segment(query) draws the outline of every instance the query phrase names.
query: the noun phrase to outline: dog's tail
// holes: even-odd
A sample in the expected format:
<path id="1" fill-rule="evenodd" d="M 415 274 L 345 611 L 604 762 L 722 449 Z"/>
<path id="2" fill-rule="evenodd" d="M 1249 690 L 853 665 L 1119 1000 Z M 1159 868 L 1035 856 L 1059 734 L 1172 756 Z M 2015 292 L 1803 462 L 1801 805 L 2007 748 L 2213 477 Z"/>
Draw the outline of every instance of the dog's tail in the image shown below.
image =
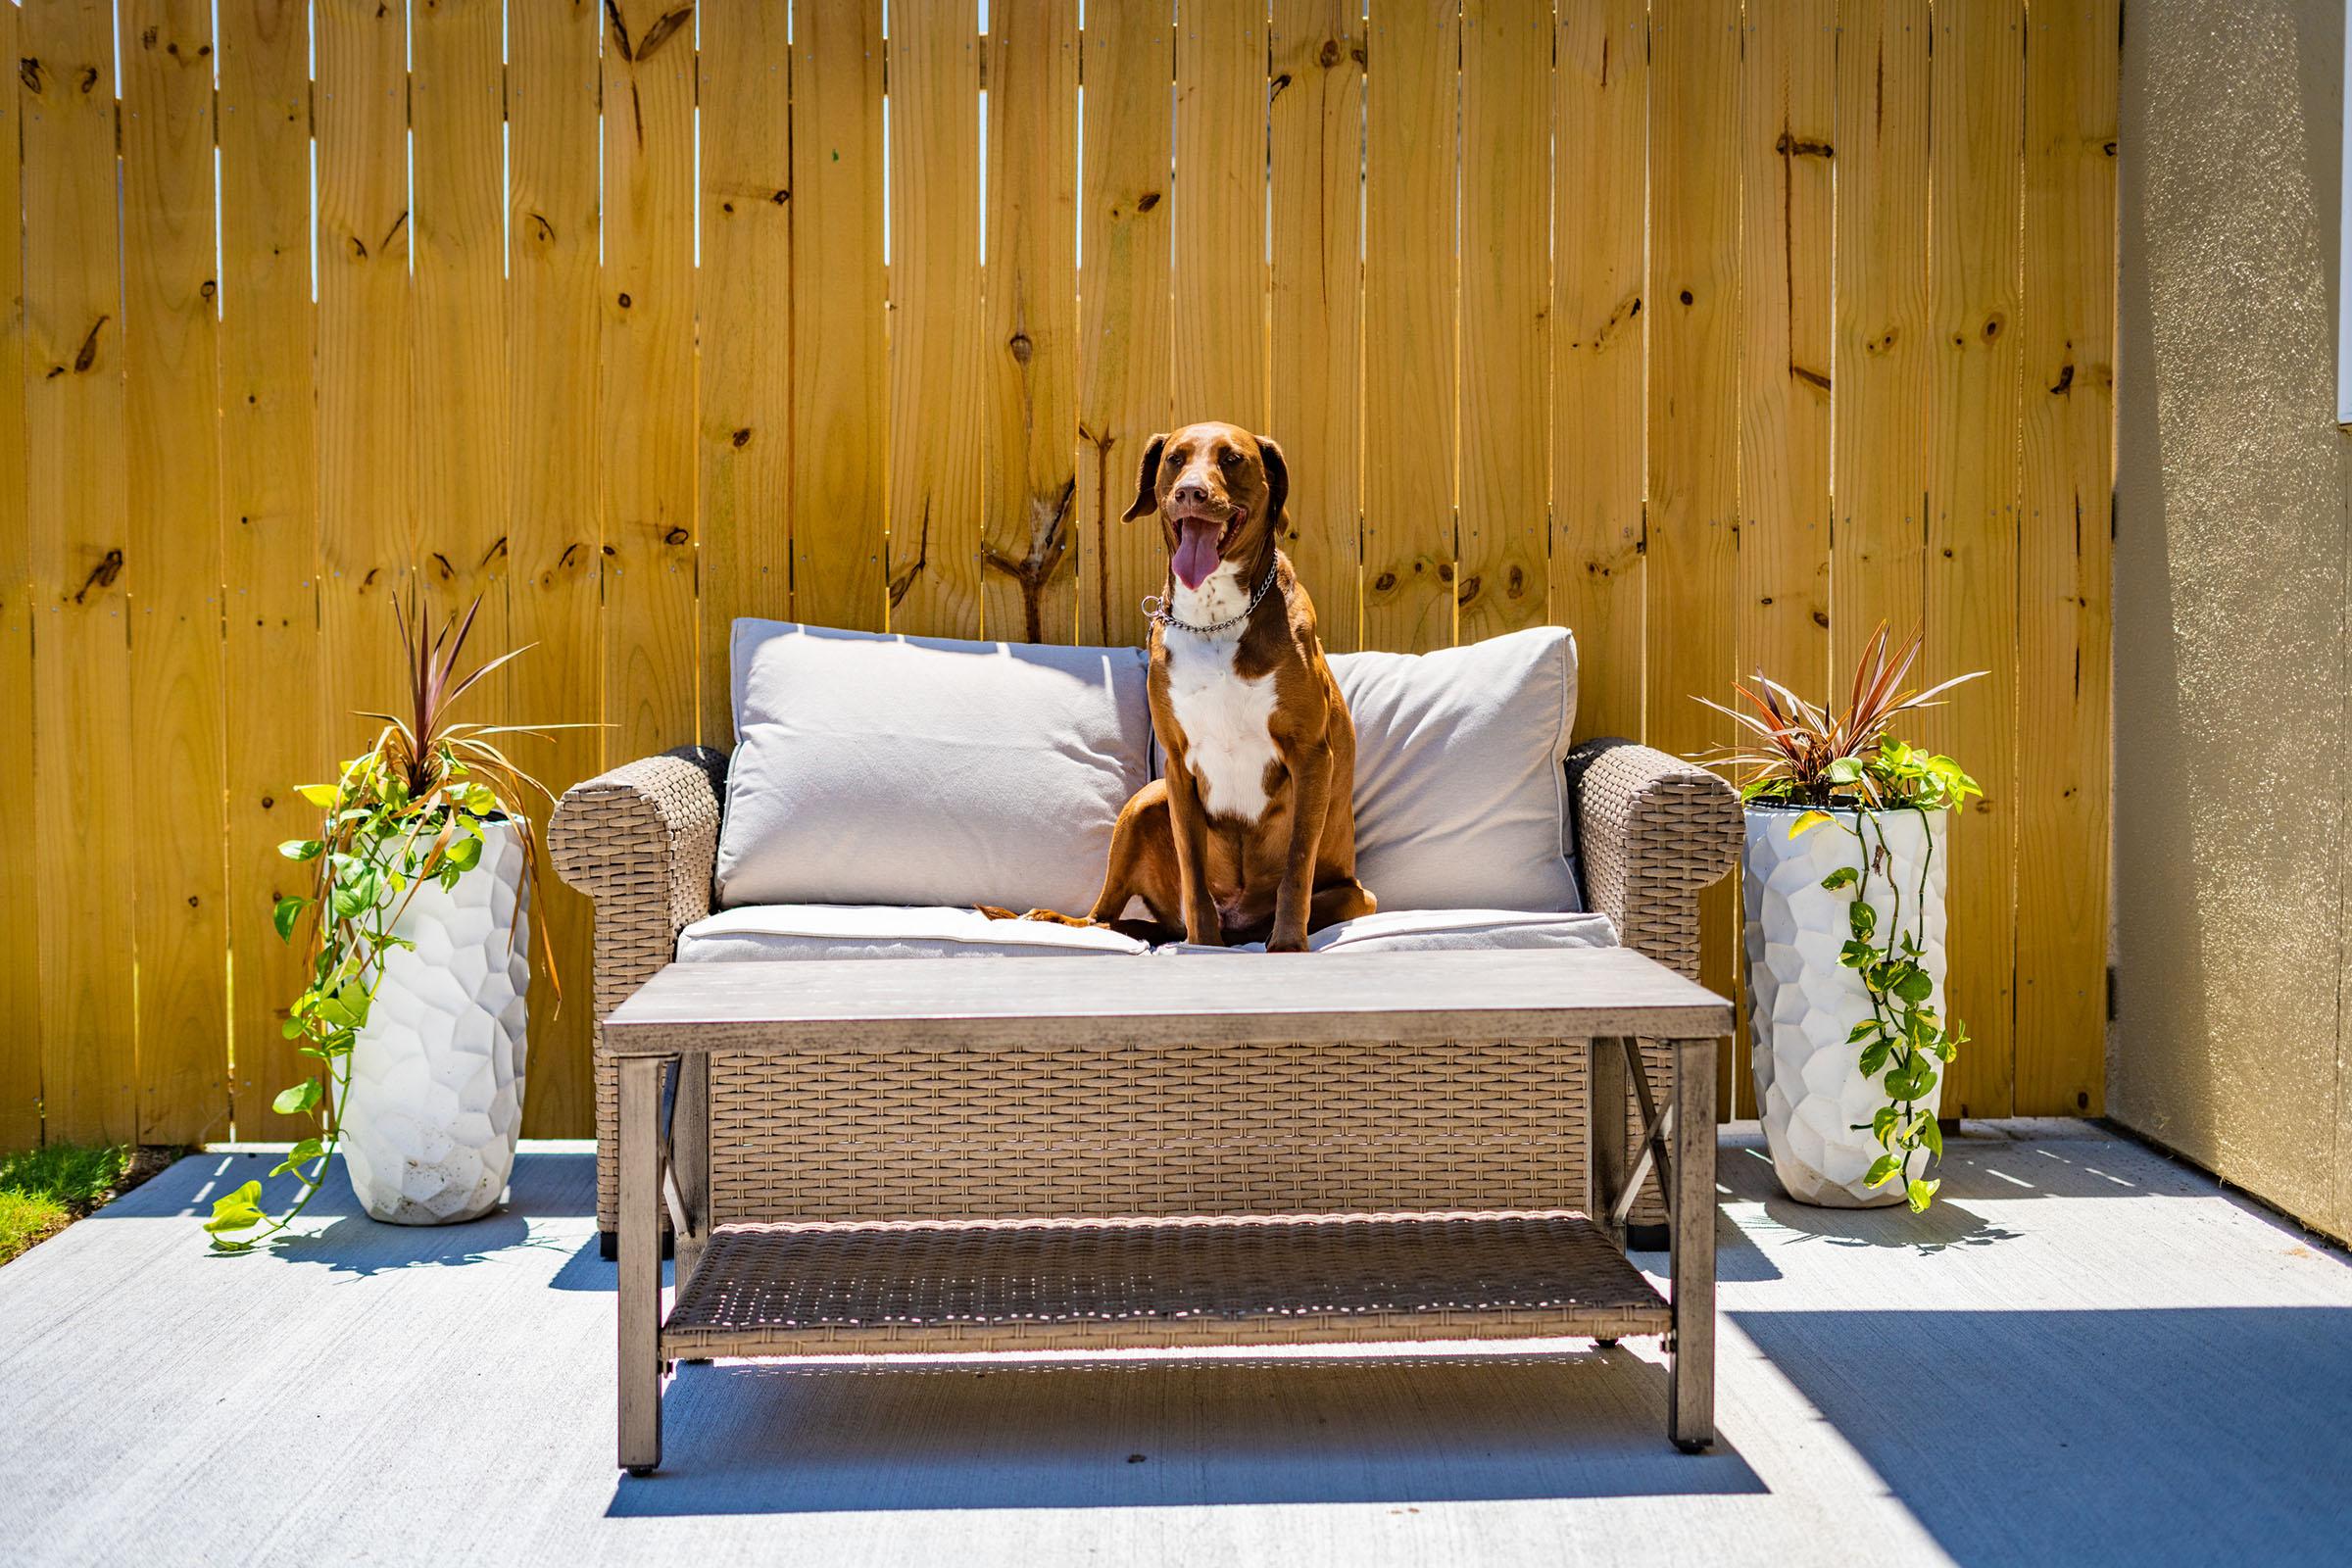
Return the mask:
<path id="1" fill-rule="evenodd" d="M 1052 923 L 1077 928 L 1109 930 L 1136 940 L 1155 945 L 1177 939 L 1181 934 L 1151 920 L 1124 919 L 1105 921 L 1068 915 L 1054 910 L 1035 908 L 1019 914 L 1002 906 L 975 905 L 977 910 L 992 920 L 1022 920 Z"/>

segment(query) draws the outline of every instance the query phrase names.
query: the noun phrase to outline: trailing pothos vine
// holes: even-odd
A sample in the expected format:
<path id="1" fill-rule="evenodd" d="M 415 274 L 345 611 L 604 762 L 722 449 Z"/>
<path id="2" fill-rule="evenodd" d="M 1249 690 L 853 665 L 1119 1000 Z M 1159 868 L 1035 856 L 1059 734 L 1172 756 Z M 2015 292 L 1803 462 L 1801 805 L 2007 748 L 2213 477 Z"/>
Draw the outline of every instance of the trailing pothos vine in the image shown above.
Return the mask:
<path id="1" fill-rule="evenodd" d="M 311 1117 L 313 1132 L 296 1142 L 270 1174 L 294 1176 L 298 1190 L 287 1207 L 272 1218 L 263 1207 L 263 1183 L 251 1180 L 219 1199 L 206 1227 L 218 1251 L 244 1252 L 287 1228 L 320 1189 L 339 1142 L 354 1052 L 369 1015 L 390 953 L 415 947 L 395 929 L 411 899 L 428 883 L 450 890 L 482 859 L 485 824 L 506 819 L 510 806 L 549 792 L 509 760 L 491 737 L 539 730 L 454 722 L 457 700 L 521 649 L 458 675 L 459 660 L 480 603 L 427 643 L 421 605 L 406 612 L 394 599 L 411 685 L 410 715 L 365 714 L 384 724 L 369 750 L 344 763 L 334 784 L 302 786 L 301 796 L 325 813 L 318 837 L 281 843 L 279 854 L 314 868 L 312 890 L 276 901 L 273 923 L 283 941 L 304 933 L 312 956 L 307 980 L 280 1028 L 318 1067 L 272 1100 L 274 1112 Z M 535 879 L 538 862 L 528 834 L 522 836 L 525 878 Z M 542 953 L 550 984 L 555 972 L 542 928 Z"/>
<path id="2" fill-rule="evenodd" d="M 1788 831 L 1791 838 L 1827 827 L 1856 839 L 1857 862 L 1833 869 L 1819 885 L 1827 891 L 1854 890 L 1838 963 L 1855 972 L 1869 999 L 1870 1012 L 1847 1036 L 1864 1078 L 1878 1081 L 1887 1101 L 1854 1130 L 1869 1130 L 1883 1151 L 1864 1177 L 1872 1189 L 1900 1181 L 1912 1211 L 1927 1209 L 1941 1184 L 1926 1173 L 1942 1154 L 1941 1131 L 1927 1102 L 1968 1036 L 1959 1022 L 1946 1023 L 1933 1004 L 1935 984 L 1926 966 L 1926 898 L 1936 846 L 1929 813 L 1958 808 L 1983 790 L 1952 759 L 1910 746 L 1886 734 L 1895 716 L 1935 705 L 1934 698 L 1977 675 L 1963 675 L 1922 692 L 1905 691 L 1902 684 L 1921 648 L 1919 634 L 1892 650 L 1883 623 L 1865 647 L 1849 704 L 1842 712 L 1810 704 L 1777 682 L 1758 675 L 1760 691 L 1737 688 L 1753 712 L 1710 703 L 1761 742 L 1761 750 L 1708 758 L 1746 775 L 1739 780 L 1743 803 L 1804 807 Z M 1886 822 L 1905 814 L 1917 816 L 1923 848 L 1917 885 L 1907 888 L 1897 879 Z"/>

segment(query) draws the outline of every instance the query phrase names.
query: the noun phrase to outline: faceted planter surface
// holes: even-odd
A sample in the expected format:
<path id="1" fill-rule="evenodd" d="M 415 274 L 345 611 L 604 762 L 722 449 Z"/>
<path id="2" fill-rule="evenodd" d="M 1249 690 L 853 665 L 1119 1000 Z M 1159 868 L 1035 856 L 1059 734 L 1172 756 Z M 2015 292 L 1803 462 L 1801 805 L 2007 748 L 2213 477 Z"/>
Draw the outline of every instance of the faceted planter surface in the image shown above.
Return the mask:
<path id="1" fill-rule="evenodd" d="M 1796 808 L 1750 807 L 1746 814 L 1743 896 L 1753 1071 L 1763 1126 L 1779 1181 L 1790 1197 L 1804 1202 L 1840 1207 L 1879 1206 L 1905 1200 L 1901 1180 L 1871 1190 L 1862 1179 L 1883 1151 L 1868 1129 L 1872 1113 L 1887 1102 L 1880 1079 L 1865 1079 L 1849 1033 L 1873 1010 L 1860 975 L 1839 963 L 1839 951 L 1851 935 L 1849 910 L 1858 894 L 1866 893 L 1879 915 L 1878 941 L 1886 942 L 1896 930 L 1922 937 L 1925 967 L 1933 982 L 1930 1004 L 1940 1016 L 1945 1003 L 1945 812 L 1892 811 L 1866 825 L 1849 809 L 1790 840 L 1788 831 L 1802 813 Z M 1841 865 L 1862 869 L 1865 852 L 1858 825 L 1875 853 L 1883 828 L 1889 865 L 1871 869 L 1861 885 L 1833 890 L 1820 884 Z M 1934 1115 L 1943 1087 L 1941 1074 L 1922 1108 Z"/>
<path id="2" fill-rule="evenodd" d="M 446 893 L 434 882 L 417 888 L 393 928 L 416 947 L 392 953 L 351 1060 L 351 1084 L 342 1112 L 342 1150 L 353 1188 L 368 1216 L 403 1225 L 454 1223 L 480 1217 L 498 1205 L 509 1179 L 520 1124 L 526 1047 L 528 964 L 528 916 L 522 825 L 510 820 L 485 823 L 482 859 Z"/>

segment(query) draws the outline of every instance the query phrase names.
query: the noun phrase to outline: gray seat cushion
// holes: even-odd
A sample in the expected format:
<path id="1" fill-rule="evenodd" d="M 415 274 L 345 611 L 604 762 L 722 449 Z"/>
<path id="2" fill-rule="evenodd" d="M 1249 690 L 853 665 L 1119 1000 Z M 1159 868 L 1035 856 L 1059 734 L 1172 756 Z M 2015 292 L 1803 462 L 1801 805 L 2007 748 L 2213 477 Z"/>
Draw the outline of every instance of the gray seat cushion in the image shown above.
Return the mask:
<path id="1" fill-rule="evenodd" d="M 1415 910 L 1384 910 L 1325 928 L 1309 936 L 1309 952 L 1397 953 L 1435 951 L 1592 948 L 1618 946 L 1617 932 L 1607 915 L 1597 913 L 1447 908 Z M 1262 943 L 1221 948 L 1176 943 L 1153 950 L 1159 955 L 1263 954 Z"/>
<path id="2" fill-rule="evenodd" d="M 968 906 L 801 905 L 748 906 L 719 911 L 680 932 L 677 956 L 680 961 L 749 961 L 782 959 L 950 957 L 995 955 L 1016 956 L 1097 955 L 1133 956 L 1149 952 L 1146 944 L 1110 930 L 1071 927 L 1048 922 L 992 920 Z"/>

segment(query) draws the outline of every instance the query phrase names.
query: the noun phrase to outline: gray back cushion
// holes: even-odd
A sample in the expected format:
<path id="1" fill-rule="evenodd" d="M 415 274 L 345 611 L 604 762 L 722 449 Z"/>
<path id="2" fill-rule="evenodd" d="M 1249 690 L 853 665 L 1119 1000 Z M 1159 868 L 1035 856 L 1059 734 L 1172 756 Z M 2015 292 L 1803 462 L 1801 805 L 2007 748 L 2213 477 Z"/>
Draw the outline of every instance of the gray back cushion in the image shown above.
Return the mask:
<path id="1" fill-rule="evenodd" d="M 1150 776 L 1150 723 L 1142 651 L 907 638 L 743 618 L 735 623 L 732 650 L 736 734 L 716 873 L 720 906 L 782 904 L 1001 905 L 1086 913 L 1099 890 L 1117 810 Z"/>
<path id="2" fill-rule="evenodd" d="M 1331 656 L 1329 662 L 1350 711 L 1357 738 L 1355 801 L 1359 876 L 1385 910 L 1466 908 L 1557 912 L 1582 908 L 1566 837 L 1562 768 L 1576 710 L 1575 640 L 1563 627 L 1537 627 L 1425 655 L 1364 653 Z"/>

